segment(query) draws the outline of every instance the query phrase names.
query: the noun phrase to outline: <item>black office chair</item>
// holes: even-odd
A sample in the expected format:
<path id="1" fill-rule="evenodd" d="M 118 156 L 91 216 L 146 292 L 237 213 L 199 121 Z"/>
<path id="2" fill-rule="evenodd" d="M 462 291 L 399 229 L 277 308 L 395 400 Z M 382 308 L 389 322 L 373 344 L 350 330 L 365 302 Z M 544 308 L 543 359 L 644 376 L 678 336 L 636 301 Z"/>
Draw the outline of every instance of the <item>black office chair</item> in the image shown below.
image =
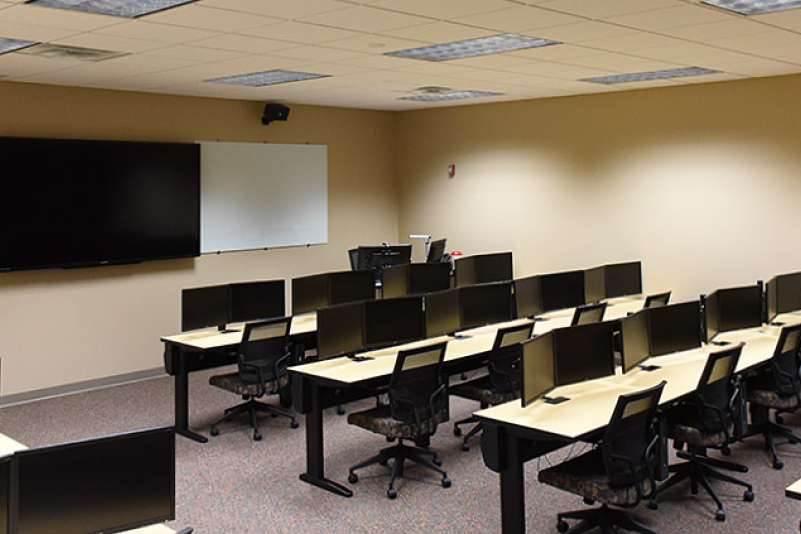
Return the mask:
<path id="1" fill-rule="evenodd" d="M 669 302 L 671 295 L 671 291 L 662 293 L 656 294 L 646 296 L 644 305 L 644 309 L 654 308 L 667 306 Z"/>
<path id="2" fill-rule="evenodd" d="M 709 478 L 745 487 L 743 499 L 749 502 L 754 500 L 753 488 L 751 484 L 720 472 L 716 468 L 747 473 L 748 467 L 707 457 L 708 448 L 726 449 L 732 438 L 736 419 L 741 415 L 740 388 L 734 378 L 743 344 L 724 351 L 713 353 L 708 358 L 697 389 L 690 399 L 669 410 L 666 415 L 669 425 L 668 436 L 673 439 L 678 457 L 687 461 L 669 466 L 669 471 L 675 474 L 659 487 L 658 494 L 688 479 L 693 494 L 697 494 L 699 484 L 717 504 L 716 520 L 725 521 L 725 510 L 719 498 L 709 483 Z M 651 508 L 656 508 L 656 498 L 651 503 Z"/>
<path id="3" fill-rule="evenodd" d="M 665 383 L 664 381 L 657 386 L 640 392 L 620 396 L 603 438 L 596 448 L 575 458 L 541 471 L 538 478 L 541 482 L 580 496 L 588 503 L 600 502 L 602 507 L 558 514 L 557 530 L 563 533 L 570 529 L 566 519 L 582 521 L 573 532 L 583 532 L 599 527 L 604 534 L 612 532 L 615 527 L 643 534 L 655 534 L 650 530 L 638 523 L 626 512 L 618 508 L 635 508 L 640 502 L 651 497 L 656 488 L 655 473 L 658 462 L 658 436 L 655 414 Z"/>
<path id="4" fill-rule="evenodd" d="M 571 322 L 571 326 L 576 326 L 601 322 L 605 313 L 607 306 L 607 302 L 600 302 L 602 303 L 591 304 L 579 306 L 575 308 L 574 314 Z"/>
<path id="5" fill-rule="evenodd" d="M 269 413 L 272 417 L 282 416 L 290 419 L 292 429 L 299 426 L 295 416 L 292 412 L 279 407 L 262 403 L 255 400 L 266 395 L 276 394 L 289 383 L 287 369 L 291 356 L 288 347 L 290 318 L 281 318 L 245 324 L 244 330 L 238 356 L 238 371 L 230 374 L 212 376 L 209 381 L 210 385 L 240 395 L 247 402 L 225 410 L 225 415 L 211 426 L 210 433 L 213 437 L 219 435 L 219 425 L 243 414 L 249 414 L 250 424 L 254 431 L 253 439 L 259 442 L 262 438 L 257 423 L 257 413 Z"/>
<path id="6" fill-rule="evenodd" d="M 520 343 L 532 337 L 533 324 L 526 324 L 517 326 L 502 328 L 497 331 L 488 365 L 489 374 L 476 379 L 453 386 L 450 390 L 450 394 L 463 398 L 479 402 L 482 409 L 514 400 L 520 396 Z M 465 419 L 455 422 L 453 432 L 459 438 L 462 434 L 461 425 L 476 424 L 463 438 L 462 450 L 469 451 L 469 440 L 481 431 L 483 427 L 476 416 L 471 416 Z"/>
<path id="7" fill-rule="evenodd" d="M 798 410 L 801 405 L 801 378 L 798 373 L 801 362 L 798 354 L 801 347 L 801 325 L 783 327 L 767 370 L 748 380 L 748 394 L 752 418 L 752 425 L 745 437 L 764 435 L 766 449 L 771 456 L 774 469 L 782 469 L 784 464 L 778 456 L 776 449 L 776 437 L 783 437 L 793 444 L 801 442 L 801 438 L 793 434 L 791 430 L 780 424 L 780 414 Z M 770 420 L 770 411 L 774 412 L 775 421 Z"/>
<path id="8" fill-rule="evenodd" d="M 387 496 L 391 499 L 397 498 L 395 481 L 404 474 L 404 465 L 407 460 L 440 474 L 442 487 L 447 488 L 452 484 L 446 472 L 439 467 L 441 463 L 436 453 L 432 450 L 404 444 L 404 440 L 416 440 L 434 435 L 438 425 L 448 420 L 448 405 L 447 388 L 441 373 L 447 342 L 435 345 L 403 351 L 398 354 L 389 387 L 389 405 L 380 405 L 368 410 L 349 414 L 348 423 L 399 441 L 396 445 L 383 449 L 375 456 L 350 468 L 348 480 L 352 484 L 358 482 L 357 470 L 377 464 L 387 467 L 389 460 L 393 460 Z M 430 461 L 424 457 L 431 457 Z"/>

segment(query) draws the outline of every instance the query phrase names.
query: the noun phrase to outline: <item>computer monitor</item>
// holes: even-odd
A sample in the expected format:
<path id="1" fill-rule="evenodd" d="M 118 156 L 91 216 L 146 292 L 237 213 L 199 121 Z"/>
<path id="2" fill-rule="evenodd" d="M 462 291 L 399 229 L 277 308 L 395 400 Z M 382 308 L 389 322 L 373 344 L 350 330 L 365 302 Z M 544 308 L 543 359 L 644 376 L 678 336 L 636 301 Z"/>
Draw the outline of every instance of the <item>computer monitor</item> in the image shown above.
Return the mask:
<path id="1" fill-rule="evenodd" d="M 650 357 L 649 332 L 648 328 L 649 318 L 649 310 L 642 310 L 622 320 L 621 325 L 622 351 L 622 360 L 623 372 L 626 373 L 635 368 Z"/>
<path id="2" fill-rule="evenodd" d="M 369 270 L 375 273 L 380 274 L 386 266 L 405 264 L 411 262 L 412 245 L 408 244 L 402 245 L 359 246 L 357 250 L 357 264 L 358 270 Z"/>
<path id="3" fill-rule="evenodd" d="M 516 311 L 516 317 L 521 318 L 532 318 L 544 312 L 542 304 L 541 281 L 540 276 L 533 276 L 521 279 L 514 280 L 514 288 Z"/>
<path id="4" fill-rule="evenodd" d="M 187 289 L 182 289 L 182 331 L 192 330 L 216 326 L 222 331 L 226 330 L 225 326 L 229 321 L 229 295 L 230 289 L 228 285 L 213 286 Z"/>
<path id="5" fill-rule="evenodd" d="M 361 350 L 365 347 L 364 334 L 364 302 L 357 302 L 321 308 L 317 312 L 317 352 L 318 359 L 327 359 L 352 354 Z"/>
<path id="6" fill-rule="evenodd" d="M 284 317 L 286 313 L 285 300 L 285 280 L 272 280 L 270 281 L 263 281 L 236 283 L 230 285 L 230 315 L 229 319 L 232 323 L 253 321 L 261 319 Z"/>
<path id="7" fill-rule="evenodd" d="M 585 304 L 585 276 L 584 271 L 569 271 L 565 272 L 541 275 L 541 284 L 542 306 L 544 311 L 549 311 L 570 308 Z"/>
<path id="8" fill-rule="evenodd" d="M 371 348 L 385 346 L 422 339 L 426 336 L 426 322 L 423 305 L 423 296 L 417 296 L 371 301 L 365 302 L 364 326 L 365 336 L 365 346 Z"/>
<path id="9" fill-rule="evenodd" d="M 503 283 L 485 284 L 460 288 L 460 320 L 462 330 L 512 320 L 512 301 L 511 282 L 501 282 Z"/>
<path id="10" fill-rule="evenodd" d="M 778 275 L 768 282 L 766 287 L 767 299 L 768 321 L 772 323 L 779 314 L 801 310 L 801 272 Z"/>
<path id="11" fill-rule="evenodd" d="M 461 330 L 459 297 L 460 293 L 460 289 L 451 289 L 444 291 L 429 293 L 424 296 L 425 313 L 426 323 L 426 337 L 435 337 L 445 335 L 449 335 Z"/>
<path id="12" fill-rule="evenodd" d="M 295 315 L 311 312 L 330 305 L 329 290 L 330 278 L 327 273 L 291 279 L 291 290 L 292 312 Z M 373 285 L 372 275 L 370 275 L 370 284 Z"/>
<path id="13" fill-rule="evenodd" d="M 546 334 L 536 337 L 522 343 L 522 391 L 521 400 L 524 407 L 543 397 L 556 387 L 556 376 L 553 345 L 553 336 L 550 332 Z"/>
<path id="14" fill-rule="evenodd" d="M 447 263 L 426 263 L 422 264 L 409 264 L 409 294 L 413 295 L 445 290 L 450 288 L 450 265 Z"/>
<path id="15" fill-rule="evenodd" d="M 175 433 L 172 427 L 18 452 L 14 458 L 18 471 L 18 492 L 17 507 L 12 513 L 17 532 L 28 534 L 75 534 L 120 532 L 175 519 Z"/>
<path id="16" fill-rule="evenodd" d="M 8 456 L 4 458 L 0 458 L 0 534 L 10 534 L 9 525 L 10 518 L 11 480 L 11 466 L 12 456 Z"/>
<path id="17" fill-rule="evenodd" d="M 330 304 L 334 305 L 365 300 L 371 300 L 375 298 L 375 288 L 372 271 L 367 270 L 359 270 L 355 271 L 345 271 L 329 273 L 330 281 Z"/>
<path id="18" fill-rule="evenodd" d="M 707 341 L 712 341 L 717 334 L 738 329 L 758 327 L 762 325 L 762 312 L 763 292 L 761 284 L 734 288 L 719 289 L 705 297 L 704 316 L 707 334 Z"/>
<path id="19" fill-rule="evenodd" d="M 641 262 L 636 261 L 634 262 L 618 263 L 605 266 L 605 279 L 606 293 L 605 298 L 613 298 L 631 295 L 642 294 L 642 281 Z"/>
<path id="20" fill-rule="evenodd" d="M 556 385 L 561 386 L 613 375 L 615 370 L 614 351 L 614 334 L 615 326 L 613 322 L 605 322 L 557 329 L 553 330 L 553 338 L 556 373 Z"/>
<path id="21" fill-rule="evenodd" d="M 683 303 L 648 309 L 649 320 L 650 352 L 651 356 L 658 356 L 700 347 L 702 342 L 700 304 L 699 300 Z"/>
<path id="22" fill-rule="evenodd" d="M 446 239 L 440 239 L 430 243 L 426 261 L 429 263 L 439 263 L 443 261 L 445 253 L 446 247 Z"/>
<path id="23" fill-rule="evenodd" d="M 474 285 L 513 280 L 513 257 L 511 252 L 475 255 L 462 258 L 455 261 L 455 287 L 464 287 Z"/>

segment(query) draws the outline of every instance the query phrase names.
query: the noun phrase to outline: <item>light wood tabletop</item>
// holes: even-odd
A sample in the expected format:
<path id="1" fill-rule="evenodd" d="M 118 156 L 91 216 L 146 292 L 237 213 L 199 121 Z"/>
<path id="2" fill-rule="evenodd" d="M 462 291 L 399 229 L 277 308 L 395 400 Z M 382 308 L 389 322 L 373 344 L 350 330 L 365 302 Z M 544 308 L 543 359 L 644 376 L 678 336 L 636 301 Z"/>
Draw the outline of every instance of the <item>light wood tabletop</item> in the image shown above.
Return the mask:
<path id="1" fill-rule="evenodd" d="M 671 402 L 695 390 L 710 352 L 725 350 L 725 346 L 705 345 L 700 348 L 648 359 L 644 364 L 660 366 L 657 370 L 647 371 L 636 367 L 624 376 L 619 368 L 615 375 L 555 389 L 548 395 L 552 397 L 565 396 L 571 400 L 554 406 L 540 400 L 524 408 L 518 400 L 476 412 L 480 418 L 574 439 L 604 427 L 610 419 L 619 396 L 652 387 L 664 380 L 668 381 L 661 399 L 662 403 Z M 717 339 L 734 343 L 745 342 L 738 366 L 738 373 L 767 361 L 772 357 L 778 338 L 779 328 L 762 327 L 721 334 Z"/>
<path id="2" fill-rule="evenodd" d="M 787 497 L 799 500 L 801 500 L 801 480 L 798 480 L 786 488 L 785 493 Z"/>
<path id="3" fill-rule="evenodd" d="M 0 434 L 0 457 L 10 456 L 19 451 L 27 450 L 28 447 L 7 436 Z"/>
<path id="4" fill-rule="evenodd" d="M 160 341 L 174 343 L 201 350 L 206 350 L 239 344 L 242 338 L 244 327 L 243 323 L 228 325 L 232 332 L 221 333 L 214 329 L 207 329 L 192 331 L 174 335 L 162 337 Z M 297 335 L 310 334 L 316 332 L 317 326 L 317 316 L 315 311 L 293 317 L 290 327 L 290 335 Z"/>
<path id="5" fill-rule="evenodd" d="M 124 534 L 174 534 L 177 532 L 169 527 L 165 525 L 161 524 L 157 524 L 132 530 L 124 531 Z"/>

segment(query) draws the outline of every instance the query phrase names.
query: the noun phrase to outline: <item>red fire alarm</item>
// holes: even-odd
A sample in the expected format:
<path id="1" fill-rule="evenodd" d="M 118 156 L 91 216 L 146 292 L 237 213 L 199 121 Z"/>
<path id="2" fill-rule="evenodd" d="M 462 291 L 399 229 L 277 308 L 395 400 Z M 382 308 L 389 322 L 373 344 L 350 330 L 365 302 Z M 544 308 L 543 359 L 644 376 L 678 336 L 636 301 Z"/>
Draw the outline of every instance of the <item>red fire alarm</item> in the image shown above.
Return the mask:
<path id="1" fill-rule="evenodd" d="M 454 178 L 456 174 L 456 165 L 454 164 L 450 164 L 448 167 L 448 174 L 449 178 Z"/>

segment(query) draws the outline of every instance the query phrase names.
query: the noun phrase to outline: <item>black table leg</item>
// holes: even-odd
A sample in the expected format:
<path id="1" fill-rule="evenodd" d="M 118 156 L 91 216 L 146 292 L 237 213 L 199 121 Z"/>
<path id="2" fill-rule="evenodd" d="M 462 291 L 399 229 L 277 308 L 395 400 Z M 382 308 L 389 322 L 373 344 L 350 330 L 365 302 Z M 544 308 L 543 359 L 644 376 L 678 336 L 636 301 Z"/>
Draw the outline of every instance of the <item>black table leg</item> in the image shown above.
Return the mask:
<path id="1" fill-rule="evenodd" d="M 189 428 L 189 390 L 188 373 L 182 368 L 175 376 L 175 396 L 174 400 L 175 410 L 175 430 L 177 434 L 200 443 L 207 443 L 208 439 L 201 435 L 191 431 Z"/>
<path id="2" fill-rule="evenodd" d="M 518 439 L 512 436 L 506 436 L 505 443 L 505 465 L 500 472 L 502 528 L 502 534 L 524 534 L 526 529 L 525 518 L 525 499 L 524 464 L 520 452 L 520 443 Z"/>
<path id="3" fill-rule="evenodd" d="M 305 421 L 307 456 L 307 471 L 299 476 L 301 480 L 343 497 L 352 497 L 353 493 L 350 489 L 336 482 L 325 478 L 324 465 L 323 416 L 320 400 L 320 389 L 315 387 L 310 393 L 311 409 L 306 415 Z"/>

